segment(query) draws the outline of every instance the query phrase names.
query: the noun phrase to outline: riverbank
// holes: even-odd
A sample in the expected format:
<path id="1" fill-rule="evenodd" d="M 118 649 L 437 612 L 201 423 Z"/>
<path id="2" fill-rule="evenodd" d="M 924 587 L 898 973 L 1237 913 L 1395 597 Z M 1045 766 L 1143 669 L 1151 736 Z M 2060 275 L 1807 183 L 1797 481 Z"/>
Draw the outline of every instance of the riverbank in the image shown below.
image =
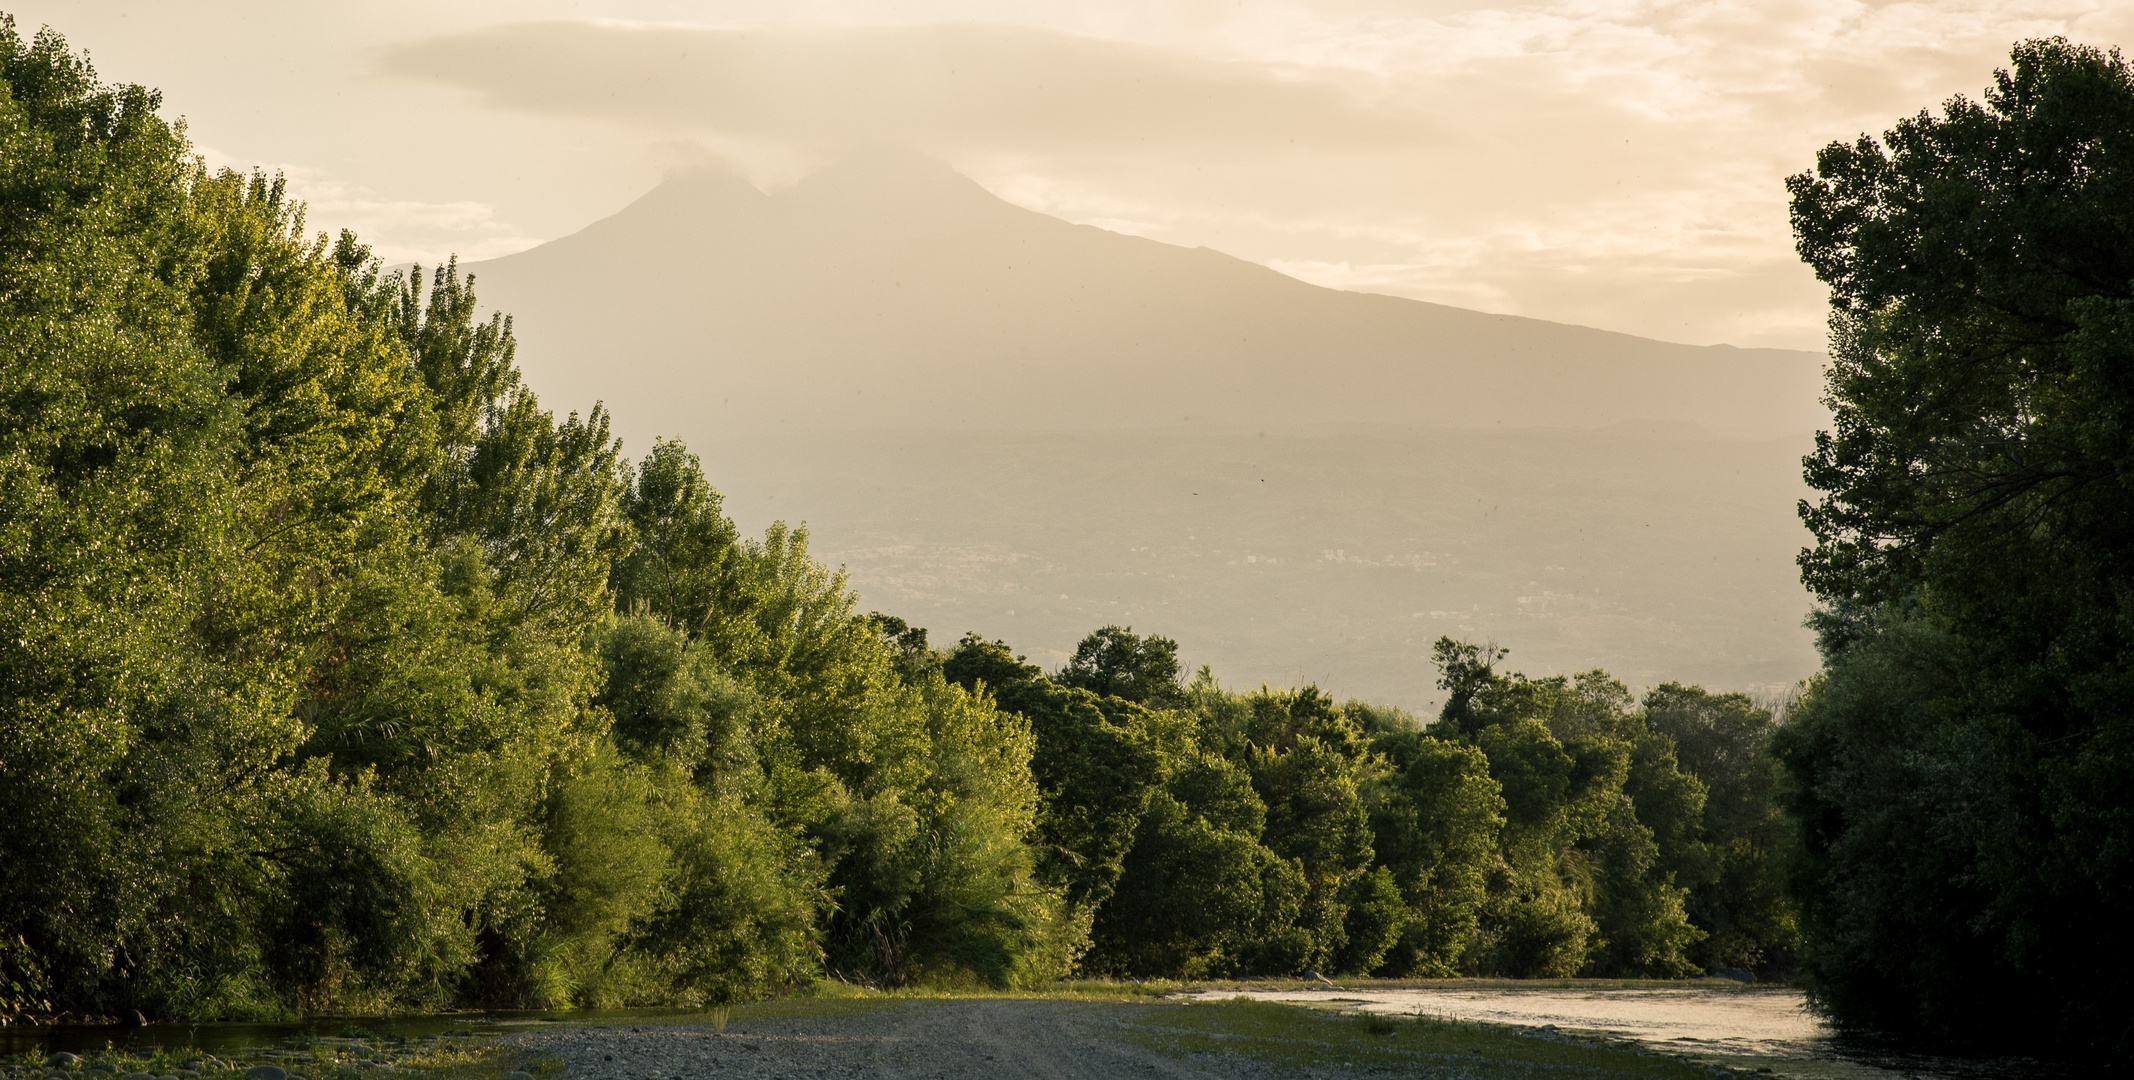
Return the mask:
<path id="1" fill-rule="evenodd" d="M 1599 1045 L 1506 1028 L 1429 1020 L 1345 1015 L 1269 1003 L 997 998 L 866 998 L 800 1003 L 809 1007 L 736 1014 L 724 1028 L 704 1023 L 559 1028 L 513 1036 L 506 1041 L 573 1080 L 691 1080 L 702 1077 L 761 1080 L 799 1076 L 893 1080 L 1107 1080 L 1134 1076 L 1182 1080 L 1359 1080 L 1397 1073 L 1502 1080 L 1578 1075 L 1656 1080 L 1711 1080 L 1711 1068 L 1637 1048 Z"/>
<path id="2" fill-rule="evenodd" d="M 14 1029 L 1 1080 L 247 1080 L 255 1064 L 283 1068 L 286 1080 L 499 1080 L 516 1071 L 526 1080 L 699 1080 L 793 1076 L 939 1080 L 1135 1076 L 1253 1080 L 1305 1077 L 1335 1080 L 1392 1073 L 1488 1080 L 1565 1075 L 1707 1080 L 1715 1074 L 1783 1080 L 2007 1080 L 2076 1075 L 2030 1062 L 1978 1062 L 1892 1054 L 1834 1038 L 1804 1012 L 1798 991 L 1714 981 L 1680 983 L 1563 980 L 1535 983 L 1489 981 L 1200 984 L 1069 982 L 1032 994 L 885 993 L 825 983 L 811 995 L 712 1010 L 467 1014 L 274 1025 L 69 1029 L 64 1043 L 30 1044 L 35 1033 Z M 60 1070 L 42 1064 L 55 1048 L 84 1056 Z"/>

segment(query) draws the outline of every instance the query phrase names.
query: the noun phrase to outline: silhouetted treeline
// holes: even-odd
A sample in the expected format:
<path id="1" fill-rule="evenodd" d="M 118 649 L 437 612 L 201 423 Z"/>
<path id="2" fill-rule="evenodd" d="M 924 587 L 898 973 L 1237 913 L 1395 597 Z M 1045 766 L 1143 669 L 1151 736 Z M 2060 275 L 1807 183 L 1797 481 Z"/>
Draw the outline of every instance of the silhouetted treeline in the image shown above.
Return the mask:
<path id="1" fill-rule="evenodd" d="M 1816 1004 L 1843 1026 L 1907 1035 L 1939 1047 L 1990 1047 L 2126 1055 L 2134 1052 L 2134 996 L 2122 974 L 2134 960 L 2134 493 L 2134 72 L 2120 55 L 2055 39 L 2021 43 L 1980 102 L 1960 98 L 1902 121 L 1884 137 L 1827 146 L 1812 173 L 1789 179 L 1798 249 L 1833 293 L 1829 394 L 1836 421 L 1804 464 L 1820 499 L 1801 508 L 1817 544 L 1801 556 L 1804 579 L 1825 605 L 1814 621 L 1826 664 L 1780 741 L 1802 839 L 1803 973 Z"/>
<path id="2" fill-rule="evenodd" d="M 833 976 L 876 984 L 1024 984 L 1078 972 L 1153 975 L 1322 972 L 1683 975 L 1722 965 L 1784 970 L 1793 952 L 1792 919 L 1774 892 L 1768 715 L 1739 697 L 1668 685 L 1637 701 L 1605 674 L 1541 680 L 1496 672 L 1498 654 L 1447 641 L 1438 654 L 1453 701 L 1435 724 L 1303 689 L 1231 693 L 1206 672 L 1182 681 L 1173 643 L 1109 626 L 1050 675 L 975 635 L 940 653 L 898 619 L 860 614 L 842 576 L 809 559 L 802 530 L 739 537 L 693 455 L 673 442 L 626 459 L 601 409 L 557 420 L 518 379 L 508 318 L 479 320 L 470 278 L 388 274 L 352 234 L 312 240 L 278 180 L 203 169 L 149 90 L 101 85 L 55 35 L 24 43 L 8 24 L 0 44 L 0 851 L 0 1015 L 236 1017 L 455 1005 L 545 1006 L 733 1000 Z"/>
<path id="3" fill-rule="evenodd" d="M 1313 689 L 1224 691 L 1207 669 L 1181 682 L 1174 643 L 1109 626 L 1083 640 L 1069 664 L 1049 679 L 996 642 L 969 635 L 934 661 L 950 680 L 1028 718 L 1037 740 L 1039 878 L 1095 912 L 1085 970 L 1130 975 L 1284 974 L 1314 970 L 1337 974 L 1675 977 L 1723 967 L 1785 971 L 1792 955 L 1794 919 L 1777 886 L 1788 833 L 1772 801 L 1776 771 L 1763 749 L 1773 718 L 1743 697 L 1668 684 L 1637 701 L 1605 672 L 1537 680 L 1493 670 L 1502 653 L 1442 639 L 1435 656 L 1452 699 L 1429 726 L 1398 709 L 1335 702 Z"/>

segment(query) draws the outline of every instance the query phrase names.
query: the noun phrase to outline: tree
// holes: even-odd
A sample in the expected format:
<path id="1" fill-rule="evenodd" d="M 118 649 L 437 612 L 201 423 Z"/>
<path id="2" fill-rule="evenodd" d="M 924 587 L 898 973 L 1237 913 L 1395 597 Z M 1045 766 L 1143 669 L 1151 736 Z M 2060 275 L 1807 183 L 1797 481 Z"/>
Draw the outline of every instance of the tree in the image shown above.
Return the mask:
<path id="1" fill-rule="evenodd" d="M 1196 752 L 1173 762 L 1170 776 L 1140 819 L 1115 892 L 1098 913 L 1088 966 L 1096 971 L 1135 976 L 1193 977 L 1251 971 L 1249 960 L 1262 940 L 1286 932 L 1299 915 L 1307 888 L 1301 868 L 1261 844 L 1267 812 L 1244 769 L 1223 758 Z"/>
<path id="2" fill-rule="evenodd" d="M 1952 98 L 1938 116 L 1922 111 L 1883 136 L 1824 148 L 1813 173 L 1788 179 L 1799 252 L 1832 291 L 1831 431 L 1820 434 L 1805 475 L 1822 496 L 1801 508 L 1817 542 L 1802 554 L 1803 577 L 1821 601 L 1827 675 L 1778 739 L 1802 829 L 1803 969 L 1816 1000 L 1841 1025 L 1878 1028 L 1950 1045 L 2031 1044 L 2121 1052 L 2134 1045 L 2134 998 L 2110 975 L 2134 958 L 2125 912 L 2134 902 L 2129 790 L 2134 790 L 2134 616 L 2134 267 L 2134 74 L 2121 56 L 2055 39 L 2020 43 L 1981 101 Z"/>
<path id="3" fill-rule="evenodd" d="M 1700 867 L 1703 785 L 1681 772 L 1670 740 L 1652 729 L 1622 684 L 1600 671 L 1538 679 L 1495 671 L 1505 651 L 1445 638 L 1433 650 L 1448 695 L 1435 730 L 1481 750 L 1502 792 L 1505 819 L 1470 962 L 1481 971 L 1519 976 L 1592 974 L 1676 977 L 1696 970 L 1686 951 L 1705 934 L 1690 921 L 1683 904 L 1688 890 L 1677 878 Z"/>
<path id="4" fill-rule="evenodd" d="M 1651 727 L 1671 739 L 1682 770 L 1700 781 L 1707 791 L 1701 825 L 1709 862 L 1702 872 L 1681 880 L 1691 888 L 1686 907 L 1693 922 L 1709 935 L 1690 950 L 1691 959 L 1707 969 L 1736 968 L 1753 970 L 1769 978 L 1788 978 L 1793 971 L 1799 936 L 1797 910 L 1783 890 L 1783 868 L 1791 849 L 1791 830 L 1779 799 L 1782 771 L 1769 746 L 1777 725 L 1770 710 L 1758 707 L 1744 694 L 1721 694 L 1671 682 L 1647 691 L 1642 704 Z"/>
<path id="5" fill-rule="evenodd" d="M 1131 633 L 1131 628 L 1110 625 L 1085 636 L 1055 680 L 1065 686 L 1086 689 L 1101 696 L 1114 697 L 1159 709 L 1178 704 L 1183 700 L 1180 688 L 1180 669 L 1176 641 L 1153 634 L 1145 638 Z"/>
<path id="6" fill-rule="evenodd" d="M 1457 975 L 1471 941 L 1477 933 L 1506 815 L 1502 787 L 1490 774 L 1488 758 L 1477 748 L 1415 732 L 1395 731 L 1376 738 L 1372 747 L 1388 761 L 1389 773 L 1373 801 L 1371 817 L 1376 855 L 1402 893 L 1410 914 L 1384 964 L 1387 974 L 1398 976 L 1451 977 Z"/>
<path id="7" fill-rule="evenodd" d="M 1063 891 L 1072 906 L 1092 915 L 1111 895 L 1141 817 L 1163 777 L 1164 763 L 1150 740 L 1148 712 L 1136 703 L 1047 680 L 1002 643 L 967 634 L 943 664 L 944 673 L 971 693 L 991 696 L 1003 710 L 1027 718 L 1036 743 L 1030 766 L 1041 797 L 1035 833 L 1041 879 Z"/>

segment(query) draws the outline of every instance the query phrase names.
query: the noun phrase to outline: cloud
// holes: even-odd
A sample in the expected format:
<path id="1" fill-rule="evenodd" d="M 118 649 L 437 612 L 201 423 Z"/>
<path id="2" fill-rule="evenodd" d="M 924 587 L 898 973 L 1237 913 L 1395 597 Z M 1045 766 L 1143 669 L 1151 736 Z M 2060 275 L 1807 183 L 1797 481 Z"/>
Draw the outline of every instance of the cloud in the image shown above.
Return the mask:
<path id="1" fill-rule="evenodd" d="M 307 228 L 331 234 L 348 227 L 372 244 L 374 254 L 389 264 L 416 263 L 435 266 L 454 256 L 467 261 L 499 257 L 527 249 L 542 242 L 501 219 L 493 205 L 475 200 L 435 201 L 383 197 L 366 186 L 335 179 L 323 171 L 307 165 L 246 160 L 209 146 L 198 149 L 208 167 L 284 176 L 290 194 L 305 204 Z"/>
<path id="2" fill-rule="evenodd" d="M 2134 32 L 2134 12 L 2105 0 L 1953 0 L 1923 3 L 1834 0 L 1548 0 L 1419 14 L 1393 7 L 1270 5 L 1204 26 L 1167 28 L 1090 7 L 1072 32 L 1043 25 L 802 23 L 729 27 L 586 21 L 509 24 L 411 42 L 383 54 L 386 71 L 463 88 L 495 108 L 596 119 L 711 148 L 771 183 L 847 146 L 896 140 L 934 151 L 1011 201 L 1062 217 L 1185 244 L 1204 244 L 1320 282 L 1690 341 L 1818 346 L 1824 292 L 1793 256 L 1782 178 L 1811 165 L 1815 149 L 1984 86 L 2014 40 L 2057 33 L 2096 43 Z"/>
<path id="3" fill-rule="evenodd" d="M 785 27 L 726 29 L 598 22 L 539 22 L 496 27 L 403 45 L 384 54 L 385 70 L 472 89 L 496 106 L 697 128 L 736 138 L 836 146 L 896 141 L 939 147 L 1126 149 L 1156 143 L 1175 149 L 1301 140 L 1314 146 L 1397 145 L 1431 134 L 1431 116 L 1384 98 L 1378 80 L 1362 72 L 1329 74 L 1286 64 L 1198 58 L 1148 46 L 1033 28 L 965 23 L 898 27 Z"/>

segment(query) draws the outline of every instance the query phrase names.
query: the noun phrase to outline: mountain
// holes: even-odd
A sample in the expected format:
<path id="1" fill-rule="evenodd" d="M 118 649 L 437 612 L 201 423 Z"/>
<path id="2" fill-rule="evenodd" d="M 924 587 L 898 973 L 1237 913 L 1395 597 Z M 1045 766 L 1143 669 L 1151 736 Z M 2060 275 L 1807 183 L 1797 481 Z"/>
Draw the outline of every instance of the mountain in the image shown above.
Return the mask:
<path id="1" fill-rule="evenodd" d="M 1075 225 L 1006 203 L 935 160 L 892 151 L 852 160 L 769 196 L 728 175 L 704 174 L 668 181 L 615 215 L 550 244 L 474 266 L 483 298 L 516 314 L 527 373 L 560 401 L 607 400 L 627 434 L 865 427 L 1068 431 L 1197 421 L 1247 424 L 1350 421 L 1482 428 L 1593 428 L 1655 421 L 1762 439 L 1800 432 L 1819 424 L 1819 358 L 1807 352 L 1683 346 L 1604 331 L 1315 286 L 1229 256 Z"/>
<path id="2" fill-rule="evenodd" d="M 607 402 L 632 453 L 662 434 L 687 440 L 745 529 L 779 519 L 810 524 L 816 555 L 848 567 L 863 604 L 928 626 L 941 644 L 974 629 L 1055 667 L 1088 629 L 1114 622 L 1169 635 L 1231 684 L 1316 682 L 1333 692 L 1427 708 L 1437 695 L 1427 653 L 1438 634 L 1500 642 L 1530 674 L 1605 667 L 1639 687 L 1671 678 L 1768 693 L 1816 670 L 1792 557 L 1807 537 L 1793 514 L 1808 431 L 1824 422 L 1816 354 L 1668 344 L 1604 331 L 1317 287 L 1234 258 L 1075 225 L 1009 205 L 935 161 L 885 153 L 827 170 L 772 196 L 719 174 L 673 180 L 578 234 L 474 267 L 483 301 L 515 314 L 526 376 L 552 409 Z"/>

